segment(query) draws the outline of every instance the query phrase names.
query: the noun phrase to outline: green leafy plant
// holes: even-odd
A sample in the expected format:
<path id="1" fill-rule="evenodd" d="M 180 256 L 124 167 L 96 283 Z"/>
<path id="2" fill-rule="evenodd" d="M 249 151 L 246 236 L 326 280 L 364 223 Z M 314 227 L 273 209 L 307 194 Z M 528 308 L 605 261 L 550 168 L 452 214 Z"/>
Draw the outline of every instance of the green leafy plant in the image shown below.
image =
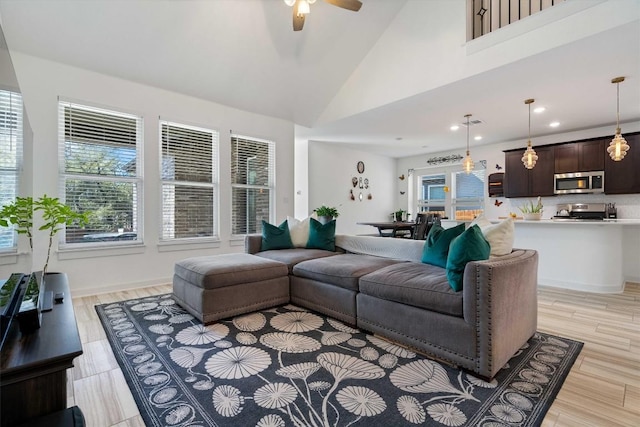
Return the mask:
<path id="1" fill-rule="evenodd" d="M 321 205 L 321 206 L 313 210 L 319 216 L 325 216 L 335 218 L 337 218 L 339 215 L 337 208 L 333 207 L 329 207 L 325 205 Z"/>
<path id="2" fill-rule="evenodd" d="M 46 194 L 35 200 L 30 197 L 17 197 L 13 203 L 3 206 L 0 212 L 0 226 L 8 227 L 11 223 L 16 226 L 16 231 L 20 234 L 27 234 L 31 250 L 33 250 L 32 236 L 33 216 L 35 211 L 40 211 L 45 223 L 37 229 L 41 231 L 47 231 L 49 236 L 46 261 L 42 273 L 46 273 L 50 256 L 53 238 L 58 231 L 62 230 L 64 225 L 70 225 L 77 223 L 83 225 L 88 223 L 90 212 L 79 213 L 72 210 L 72 208 L 63 203 L 57 198 L 48 197 Z"/>
<path id="3" fill-rule="evenodd" d="M 543 211 L 543 205 L 542 205 L 540 196 L 538 196 L 537 201 L 535 205 L 530 201 L 522 206 L 519 207 L 519 209 L 523 214 L 538 213 L 542 213 Z"/>
<path id="4" fill-rule="evenodd" d="M 4 227 L 8 227 L 11 225 L 15 225 L 15 229 L 18 234 L 25 234 L 28 238 L 30 249 L 33 250 L 32 236 L 33 218 L 33 201 L 32 197 L 17 197 L 14 202 L 3 206 L 0 212 L 0 226 Z"/>
<path id="5" fill-rule="evenodd" d="M 404 214 L 408 212 L 407 211 L 402 209 L 399 209 L 397 210 L 390 215 L 398 221 L 401 221 L 403 217 Z"/>

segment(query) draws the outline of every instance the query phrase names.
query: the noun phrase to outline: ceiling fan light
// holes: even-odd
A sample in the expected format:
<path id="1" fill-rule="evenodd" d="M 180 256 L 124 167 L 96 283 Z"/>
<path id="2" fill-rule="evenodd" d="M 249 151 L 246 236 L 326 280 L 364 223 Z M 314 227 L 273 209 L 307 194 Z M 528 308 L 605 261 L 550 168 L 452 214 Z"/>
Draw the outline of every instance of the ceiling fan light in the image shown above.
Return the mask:
<path id="1" fill-rule="evenodd" d="M 617 161 L 621 161 L 625 157 L 627 152 L 630 148 L 625 139 L 621 134 L 621 129 L 617 127 L 616 132 L 614 137 L 610 143 L 607 150 L 612 160 Z"/>
<path id="2" fill-rule="evenodd" d="M 299 2 L 297 12 L 298 15 L 305 15 L 310 13 L 310 8 L 309 3 L 305 0 L 299 0 Z"/>

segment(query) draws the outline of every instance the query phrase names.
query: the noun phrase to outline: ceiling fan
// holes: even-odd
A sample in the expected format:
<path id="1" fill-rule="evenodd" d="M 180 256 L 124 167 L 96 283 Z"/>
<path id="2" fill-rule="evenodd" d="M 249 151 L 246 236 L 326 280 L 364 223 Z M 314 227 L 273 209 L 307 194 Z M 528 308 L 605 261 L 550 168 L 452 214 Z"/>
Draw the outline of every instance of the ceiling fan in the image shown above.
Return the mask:
<path id="1" fill-rule="evenodd" d="M 315 3 L 316 0 L 283 0 L 289 6 L 293 6 L 293 31 L 299 31 L 303 29 L 305 19 L 305 15 L 310 13 L 310 6 L 308 5 Z M 327 3 L 349 10 L 358 12 L 362 5 L 361 1 L 357 0 L 323 0 Z"/>

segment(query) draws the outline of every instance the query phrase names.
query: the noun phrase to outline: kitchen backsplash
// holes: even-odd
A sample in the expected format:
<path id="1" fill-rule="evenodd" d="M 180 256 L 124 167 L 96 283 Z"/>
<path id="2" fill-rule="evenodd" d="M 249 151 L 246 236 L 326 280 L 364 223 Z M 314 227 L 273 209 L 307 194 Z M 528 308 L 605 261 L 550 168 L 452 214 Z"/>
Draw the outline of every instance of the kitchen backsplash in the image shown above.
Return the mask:
<path id="1" fill-rule="evenodd" d="M 583 195 L 575 194 L 569 195 L 562 195 L 551 197 L 542 197 L 541 200 L 544 207 L 543 214 L 543 218 L 548 219 L 555 215 L 558 210 L 558 206 L 575 203 L 615 203 L 617 210 L 617 217 L 621 219 L 640 219 L 640 194 L 616 195 L 594 194 L 587 194 Z M 506 217 L 511 211 L 521 216 L 521 211 L 517 208 L 532 201 L 535 205 L 536 198 L 520 198 L 510 199 L 502 198 L 488 198 L 485 200 L 486 204 L 486 214 L 488 218 Z M 496 200 L 501 203 L 499 207 L 494 204 Z"/>

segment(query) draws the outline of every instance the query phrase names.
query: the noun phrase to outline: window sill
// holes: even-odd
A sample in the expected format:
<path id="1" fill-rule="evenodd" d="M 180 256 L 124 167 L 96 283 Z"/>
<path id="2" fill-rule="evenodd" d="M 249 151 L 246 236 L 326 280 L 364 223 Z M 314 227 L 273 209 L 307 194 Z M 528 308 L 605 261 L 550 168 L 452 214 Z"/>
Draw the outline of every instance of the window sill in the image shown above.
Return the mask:
<path id="1" fill-rule="evenodd" d="M 145 245 L 141 242 L 138 243 L 118 245 L 79 247 L 60 247 L 57 253 L 58 260 L 67 260 L 91 258 L 110 256 L 118 256 L 145 253 L 146 249 Z"/>
<path id="2" fill-rule="evenodd" d="M 230 237 L 229 244 L 231 247 L 235 247 L 244 246 L 245 242 L 245 235 L 235 235 Z"/>
<path id="3" fill-rule="evenodd" d="M 205 239 L 199 238 L 197 239 L 181 239 L 160 241 L 157 246 L 159 252 L 167 252 L 192 250 L 219 248 L 221 247 L 221 243 L 219 239 L 209 238 Z"/>
<path id="4" fill-rule="evenodd" d="M 0 252 L 0 265 L 4 265 L 17 264 L 19 255 L 16 251 L 7 251 L 5 252 Z"/>

